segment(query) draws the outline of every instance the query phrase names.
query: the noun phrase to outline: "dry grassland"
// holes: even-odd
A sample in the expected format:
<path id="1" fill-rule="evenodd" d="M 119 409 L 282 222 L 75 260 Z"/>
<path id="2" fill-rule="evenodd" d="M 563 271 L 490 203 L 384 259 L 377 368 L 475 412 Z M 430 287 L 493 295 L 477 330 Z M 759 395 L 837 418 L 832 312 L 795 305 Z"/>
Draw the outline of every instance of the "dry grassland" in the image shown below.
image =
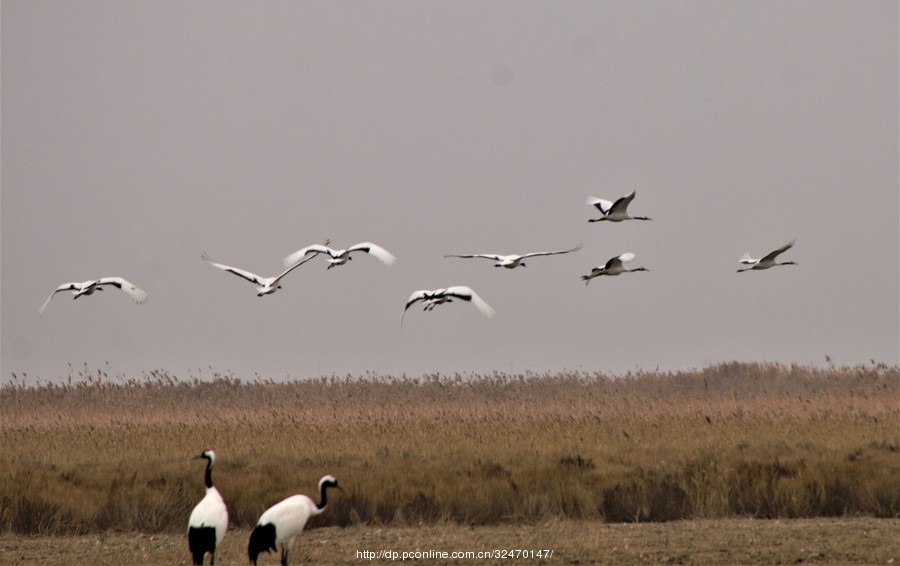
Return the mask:
<path id="1" fill-rule="evenodd" d="M 419 551 L 472 552 L 498 548 L 515 549 L 547 548 L 553 550 L 551 557 L 510 559 L 424 558 L 404 562 L 433 565 L 449 564 L 504 565 L 514 564 L 541 565 L 605 564 L 624 566 L 652 564 L 742 565 L 755 564 L 894 564 L 900 562 L 899 519 L 851 518 L 776 520 L 734 519 L 689 520 L 660 523 L 606 523 L 599 521 L 552 521 L 530 525 L 494 525 L 474 527 L 449 524 L 410 527 L 364 526 L 314 528 L 304 533 L 295 546 L 291 562 L 323 566 L 349 564 L 395 565 L 404 561 L 377 557 L 378 550 L 401 552 Z M 88 535 L 64 536 L 0 535 L 0 564 L 68 566 L 72 564 L 166 566 L 191 564 L 185 535 L 106 532 Z M 217 551 L 216 565 L 243 565 L 247 563 L 246 547 L 249 536 L 248 529 L 230 529 Z M 261 555 L 260 564 L 271 565 L 279 563 L 277 555 Z M 366 549 L 377 554 L 371 560 L 360 554 Z"/>
<path id="2" fill-rule="evenodd" d="M 232 528 L 249 529 L 265 508 L 294 492 L 312 492 L 321 474 L 334 473 L 344 487 L 314 527 L 396 528 L 446 525 L 510 527 L 573 521 L 589 524 L 730 518 L 900 517 L 900 369 L 884 365 L 821 370 L 796 366 L 730 363 L 684 373 L 638 373 L 617 378 L 580 374 L 337 378 L 292 383 L 246 382 L 225 374 L 187 381 L 156 371 L 135 380 L 111 378 L 101 371 L 77 373 L 67 384 L 24 387 L 15 378 L 0 388 L 0 455 L 0 534 L 82 535 L 113 532 L 182 535 L 190 509 L 203 496 L 203 462 L 189 460 L 208 446 L 220 455 L 213 478 L 228 504 Z"/>

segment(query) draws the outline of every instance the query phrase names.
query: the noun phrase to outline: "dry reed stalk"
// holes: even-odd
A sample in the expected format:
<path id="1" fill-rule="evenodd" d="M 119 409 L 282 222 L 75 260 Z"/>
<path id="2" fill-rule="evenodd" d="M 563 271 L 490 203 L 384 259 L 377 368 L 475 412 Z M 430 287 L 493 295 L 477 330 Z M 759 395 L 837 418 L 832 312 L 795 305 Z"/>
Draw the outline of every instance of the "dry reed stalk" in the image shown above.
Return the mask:
<path id="1" fill-rule="evenodd" d="M 611 521 L 645 521 L 738 515 L 793 517 L 850 514 L 896 517 L 900 511 L 900 425 L 900 370 L 883 366 L 823 369 L 771 364 L 723 364 L 694 372 L 633 374 L 622 378 L 576 374 L 543 375 L 431 376 L 422 379 L 374 378 L 331 378 L 300 382 L 241 381 L 229 375 L 185 382 L 163 372 L 152 372 L 141 380 L 111 379 L 103 372 L 81 374 L 72 382 L 30 388 L 13 382 L 0 388 L 0 448 L 7 470 L 0 478 L 0 531 L 56 533 L 88 532 L 116 527 L 154 532 L 181 530 L 189 507 L 202 495 L 202 482 L 186 459 L 211 446 L 221 454 L 216 483 L 228 502 L 233 524 L 248 526 L 266 506 L 297 490 L 309 490 L 322 473 L 335 473 L 347 489 L 322 521 L 333 524 L 369 523 L 412 524 L 449 521 L 477 524 L 562 518 L 604 518 Z"/>

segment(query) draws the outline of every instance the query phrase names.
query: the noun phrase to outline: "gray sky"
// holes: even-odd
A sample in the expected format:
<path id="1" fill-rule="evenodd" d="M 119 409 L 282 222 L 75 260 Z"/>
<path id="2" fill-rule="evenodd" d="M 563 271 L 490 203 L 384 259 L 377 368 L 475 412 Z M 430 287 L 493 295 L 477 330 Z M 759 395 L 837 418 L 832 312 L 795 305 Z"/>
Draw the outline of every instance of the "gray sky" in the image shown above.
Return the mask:
<path id="1" fill-rule="evenodd" d="M 161 367 L 184 377 L 188 367 L 278 378 L 329 374 L 579 370 L 682 369 L 735 359 L 811 363 L 897 362 L 900 349 L 900 193 L 898 179 L 898 5 L 896 1 L 691 2 L 42 2 L 2 0 L 2 372 L 48 379 L 68 374 L 68 363 L 130 376 Z M 368 256 L 328 272 L 320 259 L 286 276 L 281 292 L 258 299 L 251 284 L 201 263 L 200 254 L 264 275 L 278 274 L 284 255 L 328 237 L 339 248 L 370 239 L 399 257 L 391 268 Z M 470 305 L 445 305 L 428 314 L 411 308 L 401 331 L 399 317 L 411 291 L 469 284 L 498 312 L 486 320 Z M 122 275 L 150 293 L 144 306 L 113 290 L 73 302 L 67 293 L 56 296 L 41 319 L 36 311 L 56 285 L 111 275 Z M 639 193 L 629 212 L 651 216 L 654 222 L 589 223 L 588 194 L 612 200 L 634 189 Z M 485 260 L 444 259 L 444 253 L 520 253 L 568 248 L 580 243 L 580 253 L 532 260 L 526 269 L 496 270 Z M 740 254 L 762 255 L 797 236 L 798 244 L 783 256 L 800 265 L 736 275 Z M 651 271 L 582 283 L 578 277 L 626 250 Z"/>

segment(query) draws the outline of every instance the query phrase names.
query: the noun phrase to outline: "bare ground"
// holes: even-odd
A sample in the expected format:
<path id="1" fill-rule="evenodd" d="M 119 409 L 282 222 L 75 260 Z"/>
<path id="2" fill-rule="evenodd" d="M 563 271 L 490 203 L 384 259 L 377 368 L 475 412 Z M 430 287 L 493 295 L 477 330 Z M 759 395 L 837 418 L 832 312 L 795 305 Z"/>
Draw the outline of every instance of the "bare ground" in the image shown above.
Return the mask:
<path id="1" fill-rule="evenodd" d="M 653 563 L 682 564 L 900 564 L 900 519 L 845 518 L 837 519 L 781 520 L 728 519 L 646 523 L 610 524 L 597 521 L 559 521 L 523 526 L 514 525 L 475 527 L 448 525 L 417 527 L 384 527 L 368 526 L 312 528 L 299 538 L 290 562 L 318 564 L 389 563 L 387 558 L 364 559 L 358 551 L 391 551 L 399 553 L 417 551 L 490 551 L 495 549 L 552 550 L 551 557 L 506 559 L 456 559 L 420 558 L 414 562 L 432 564 L 617 564 L 628 565 Z M 0 536 L 0 564 L 39 564 L 50 566 L 81 564 L 103 565 L 124 564 L 190 564 L 186 536 L 135 534 L 110 532 L 98 535 L 63 537 L 18 536 L 7 534 Z M 246 564 L 248 530 L 229 530 L 217 554 L 217 565 Z M 278 564 L 278 555 L 261 555 L 260 564 Z"/>

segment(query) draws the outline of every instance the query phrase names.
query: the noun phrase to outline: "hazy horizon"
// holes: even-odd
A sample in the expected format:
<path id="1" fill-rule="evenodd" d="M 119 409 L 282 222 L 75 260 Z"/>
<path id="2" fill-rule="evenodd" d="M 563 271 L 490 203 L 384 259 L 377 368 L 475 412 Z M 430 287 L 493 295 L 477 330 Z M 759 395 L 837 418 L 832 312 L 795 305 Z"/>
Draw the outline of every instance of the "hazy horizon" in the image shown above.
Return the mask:
<path id="1" fill-rule="evenodd" d="M 277 379 L 330 375 L 577 371 L 680 370 L 732 360 L 814 364 L 900 363 L 900 9 L 896 2 L 570 2 L 424 3 L 54 2 L 2 1 L 2 111 L 0 347 L 4 383 L 12 372 L 50 381 L 84 367 L 132 376 L 160 368 L 181 376 L 201 369 Z M 251 283 L 202 263 L 200 255 L 266 276 L 280 274 L 284 255 L 328 238 L 337 249 L 371 240 L 398 257 L 393 267 L 365 255 L 329 271 L 320 257 L 285 277 L 278 293 L 258 299 Z M 402 307 L 413 290 L 468 285 L 497 311 L 489 320 L 468 304 L 441 305 L 428 314 L 413 306 L 400 329 Z M 114 288 L 76 301 L 60 292 L 40 318 L 37 309 L 57 285 L 105 276 L 123 276 L 150 294 L 141 306 Z M 630 213 L 652 217 L 651 222 L 587 223 L 598 213 L 584 202 L 589 195 L 612 200 L 636 190 Z M 443 258 L 445 253 L 522 253 L 566 249 L 579 244 L 578 253 L 529 259 L 527 268 L 499 269 L 484 259 Z M 736 275 L 743 252 L 759 257 L 797 237 L 797 245 L 779 258 L 799 264 Z M 625 251 L 650 272 L 596 278 L 586 287 L 579 277 Z"/>

